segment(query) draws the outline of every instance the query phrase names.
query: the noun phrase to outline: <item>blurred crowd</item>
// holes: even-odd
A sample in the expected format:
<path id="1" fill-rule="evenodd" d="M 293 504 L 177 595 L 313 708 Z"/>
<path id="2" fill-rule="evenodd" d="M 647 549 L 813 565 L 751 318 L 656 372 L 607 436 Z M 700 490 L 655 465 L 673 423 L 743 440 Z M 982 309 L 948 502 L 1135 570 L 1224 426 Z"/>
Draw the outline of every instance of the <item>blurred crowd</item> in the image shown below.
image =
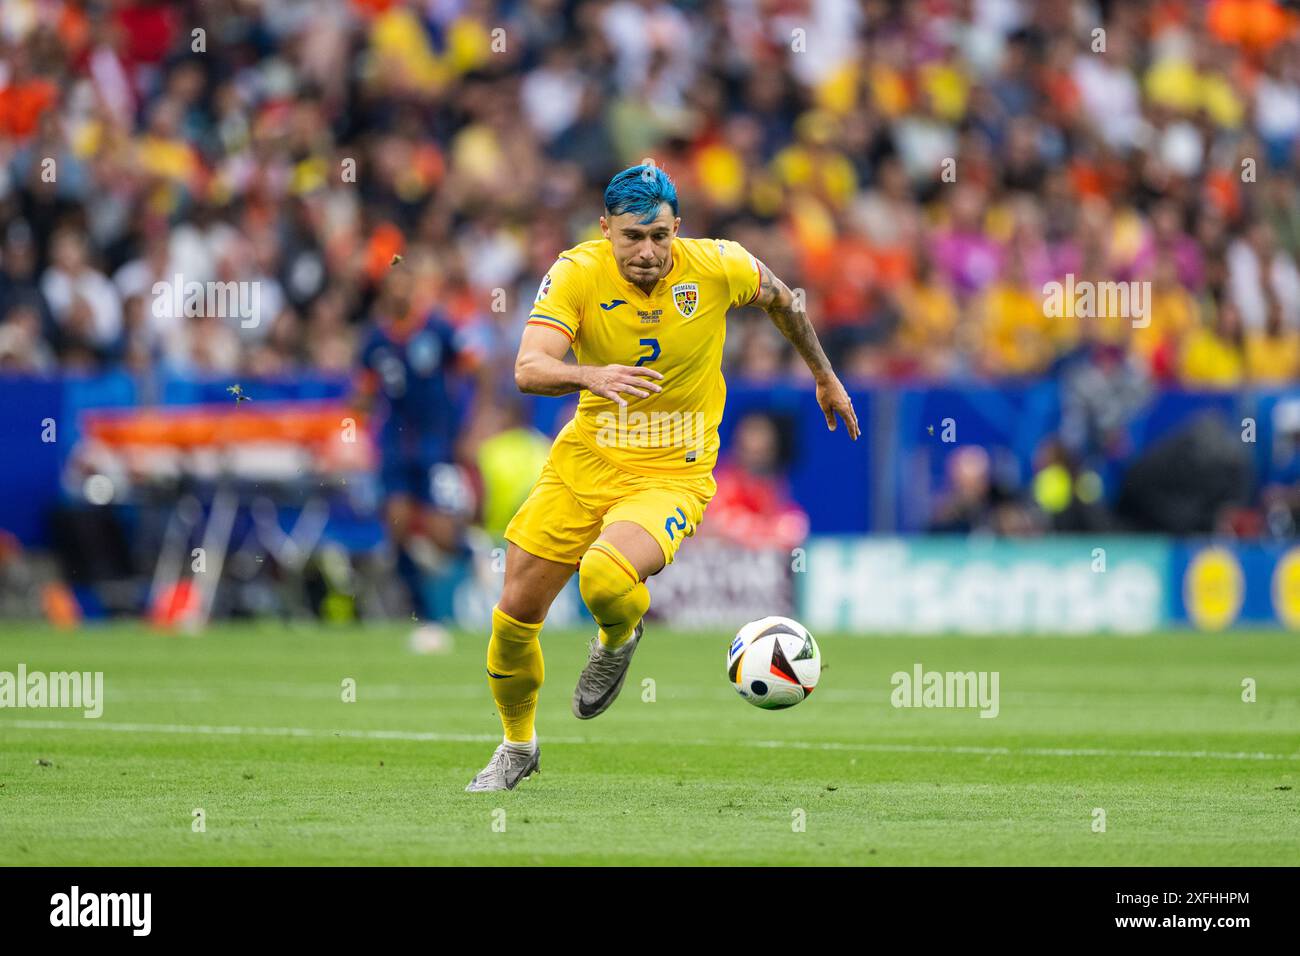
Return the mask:
<path id="1" fill-rule="evenodd" d="M 510 387 L 509 364 L 537 282 L 561 249 L 598 234 L 601 189 L 614 171 L 650 156 L 679 183 L 685 235 L 734 237 L 805 294 L 808 310 L 846 377 L 926 380 L 1071 375 L 1140 387 L 1276 385 L 1300 379 L 1300 152 L 1300 16 L 1275 0 L 1089 2 L 1085 0 L 682 0 L 201 0 L 5 0 L 0 15 L 0 367 L 31 370 L 160 369 L 263 375 L 350 369 L 381 278 L 397 254 L 417 273 L 422 306 L 442 308 Z M 1043 285 L 1065 279 L 1151 283 L 1145 328 L 1127 315 L 1048 315 Z M 754 380 L 802 373 L 802 365 L 762 315 L 741 316 L 728 339 L 728 371 Z M 176 281 L 257 283 L 257 316 L 190 314 L 158 286 Z"/>

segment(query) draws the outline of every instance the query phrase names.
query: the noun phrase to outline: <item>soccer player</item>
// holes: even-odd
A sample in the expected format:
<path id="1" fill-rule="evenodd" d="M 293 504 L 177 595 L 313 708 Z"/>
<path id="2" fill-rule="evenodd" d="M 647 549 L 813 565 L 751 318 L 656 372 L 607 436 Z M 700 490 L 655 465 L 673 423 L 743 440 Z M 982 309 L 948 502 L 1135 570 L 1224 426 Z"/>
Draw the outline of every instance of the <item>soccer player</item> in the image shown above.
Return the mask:
<path id="1" fill-rule="evenodd" d="M 415 302 L 415 276 L 407 263 L 393 267 L 385 276 L 359 351 L 358 404 L 369 409 L 378 397 L 382 422 L 378 436 L 385 524 L 396 552 L 396 569 L 420 624 L 414 638 L 425 639 L 438 636 L 435 610 L 425 598 L 421 566 L 435 565 L 440 557 L 460 551 L 470 491 L 452 462 L 454 438 L 462 411 L 458 397 L 463 374 L 472 371 L 476 360 L 440 313 L 421 310 Z"/>
<path id="2" fill-rule="evenodd" d="M 726 394 L 721 367 L 727 310 L 751 304 L 761 307 L 801 355 L 816 379 L 816 398 L 832 431 L 839 415 L 854 441 L 860 432 L 851 401 L 824 354 L 811 323 L 783 282 L 735 241 L 680 237 L 676 187 L 659 167 L 638 164 L 615 175 L 604 192 L 603 238 L 585 242 L 561 254 L 541 283 L 521 341 L 515 368 L 516 385 L 526 394 L 559 395 L 581 390 L 576 416 L 558 434 L 540 478 L 506 530 L 508 546 L 503 592 L 495 609 L 487 657 L 488 680 L 504 729 L 504 741 L 466 789 L 471 792 L 509 790 L 540 767 L 534 717 L 544 672 L 539 636 L 550 605 L 577 568 L 581 595 L 599 627 L 572 699 L 572 711 L 580 720 L 595 717 L 611 705 L 623 685 L 651 599 L 644 581 L 672 561 L 683 540 L 693 534 L 716 487 L 712 475 Z M 572 347 L 578 364 L 563 361 Z"/>

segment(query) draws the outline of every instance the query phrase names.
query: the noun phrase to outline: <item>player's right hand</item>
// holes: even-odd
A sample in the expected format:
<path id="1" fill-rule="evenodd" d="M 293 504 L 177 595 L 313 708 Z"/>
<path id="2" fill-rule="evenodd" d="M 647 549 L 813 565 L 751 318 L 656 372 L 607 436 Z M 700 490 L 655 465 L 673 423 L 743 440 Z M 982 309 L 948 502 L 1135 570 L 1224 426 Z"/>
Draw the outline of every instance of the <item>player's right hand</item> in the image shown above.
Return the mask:
<path id="1" fill-rule="evenodd" d="M 600 367 L 592 366 L 587 373 L 586 389 L 596 395 L 612 400 L 625 407 L 627 403 L 622 394 L 629 394 L 641 398 L 647 398 L 651 392 L 661 392 L 662 388 L 654 380 L 663 378 L 662 372 L 642 366 L 608 365 Z"/>

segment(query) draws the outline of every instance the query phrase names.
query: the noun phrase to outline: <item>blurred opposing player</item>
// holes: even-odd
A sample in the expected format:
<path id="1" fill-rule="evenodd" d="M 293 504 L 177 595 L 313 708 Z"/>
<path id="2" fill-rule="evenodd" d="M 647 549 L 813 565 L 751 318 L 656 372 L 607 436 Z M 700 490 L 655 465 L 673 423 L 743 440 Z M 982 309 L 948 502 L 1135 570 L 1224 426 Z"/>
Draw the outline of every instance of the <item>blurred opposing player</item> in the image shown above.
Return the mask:
<path id="1" fill-rule="evenodd" d="M 363 406 L 375 405 L 381 420 L 378 436 L 385 521 L 395 551 L 398 576 L 409 593 L 412 609 L 427 630 L 416 637 L 437 638 L 436 614 L 424 595 L 423 572 L 435 569 L 442 557 L 462 549 L 465 519 L 472 510 L 471 493 L 453 459 L 453 442 L 462 413 L 460 373 L 471 370 L 475 363 L 472 352 L 462 347 L 451 325 L 438 312 L 419 309 L 414 300 L 415 277 L 409 265 L 396 265 L 386 275 L 360 346 L 357 392 Z"/>
<path id="2" fill-rule="evenodd" d="M 522 392 L 552 396 L 582 391 L 575 416 L 560 432 L 534 489 L 508 526 L 505 583 L 493 620 L 487 658 L 488 679 L 504 729 L 504 739 L 485 768 L 465 788 L 472 792 L 512 789 L 540 766 L 534 717 L 544 673 L 539 637 L 549 607 L 576 568 L 582 597 L 600 627 L 571 702 L 574 715 L 586 720 L 605 711 L 620 692 L 651 600 L 644 581 L 673 560 L 684 539 L 693 534 L 716 487 L 712 476 L 726 392 L 721 367 L 727 310 L 750 304 L 763 308 L 815 374 L 817 400 L 832 431 L 839 415 L 854 441 L 860 432 L 851 401 L 823 352 L 812 326 L 787 286 L 734 241 L 680 238 L 676 188 L 659 167 L 633 166 L 613 177 L 604 194 L 603 236 L 563 252 L 542 281 L 516 357 L 515 380 Z M 563 361 L 571 347 L 578 364 Z"/>

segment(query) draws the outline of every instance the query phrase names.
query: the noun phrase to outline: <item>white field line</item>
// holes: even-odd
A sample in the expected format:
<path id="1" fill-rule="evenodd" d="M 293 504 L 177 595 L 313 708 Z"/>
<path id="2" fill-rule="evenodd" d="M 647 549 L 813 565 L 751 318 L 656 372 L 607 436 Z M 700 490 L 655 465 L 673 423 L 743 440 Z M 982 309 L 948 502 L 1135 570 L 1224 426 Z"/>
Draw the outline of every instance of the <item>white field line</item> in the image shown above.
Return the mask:
<path id="1" fill-rule="evenodd" d="M 956 754 L 991 756 L 1107 757 L 1276 761 L 1300 760 L 1300 753 L 1234 752 L 1199 750 L 1174 750 L 1083 748 L 1023 748 L 902 744 L 859 744 L 823 741 L 686 739 L 672 741 L 676 745 L 699 746 L 744 746 L 765 749 L 793 749 L 819 751 Z M 410 741 L 419 742 L 497 742 L 501 737 L 496 734 L 462 734 L 393 730 L 335 730 L 282 727 L 254 727 L 230 725 L 195 725 L 107 722 L 100 720 L 17 720 L 0 721 L 0 731 L 5 727 L 33 730 L 94 730 L 129 733 L 177 734 L 203 736 L 256 736 Z M 612 741 L 578 737 L 548 736 L 544 737 L 548 744 L 606 744 Z M 620 739 L 620 744 L 662 744 L 662 739 Z"/>
<path id="2" fill-rule="evenodd" d="M 106 699 L 112 703 L 148 703 L 167 702 L 204 703 L 218 700 L 286 698 L 337 702 L 340 685 L 333 683 L 295 683 L 242 681 L 229 684 L 182 683 L 161 687 L 152 684 L 118 680 L 107 689 Z M 1173 705 L 1166 704 L 1134 705 L 1129 689 L 1085 692 L 1007 691 L 1004 686 L 1002 699 L 1009 702 L 1024 701 L 1050 705 L 1055 709 L 1076 709 L 1095 706 L 1102 700 L 1109 706 L 1123 705 L 1127 713 L 1201 708 L 1211 693 Z M 489 700 L 486 682 L 481 687 L 461 684 L 423 686 L 359 683 L 358 695 L 368 701 L 392 701 Z M 889 701 L 894 691 L 887 689 L 818 688 L 817 697 L 821 703 L 850 705 L 875 704 Z M 714 701 L 730 697 L 727 684 L 713 687 L 694 685 L 675 685 L 668 687 L 661 683 L 657 690 L 660 701 Z M 1283 699 L 1270 705 L 1287 709 L 1295 707 L 1297 702 Z"/>

